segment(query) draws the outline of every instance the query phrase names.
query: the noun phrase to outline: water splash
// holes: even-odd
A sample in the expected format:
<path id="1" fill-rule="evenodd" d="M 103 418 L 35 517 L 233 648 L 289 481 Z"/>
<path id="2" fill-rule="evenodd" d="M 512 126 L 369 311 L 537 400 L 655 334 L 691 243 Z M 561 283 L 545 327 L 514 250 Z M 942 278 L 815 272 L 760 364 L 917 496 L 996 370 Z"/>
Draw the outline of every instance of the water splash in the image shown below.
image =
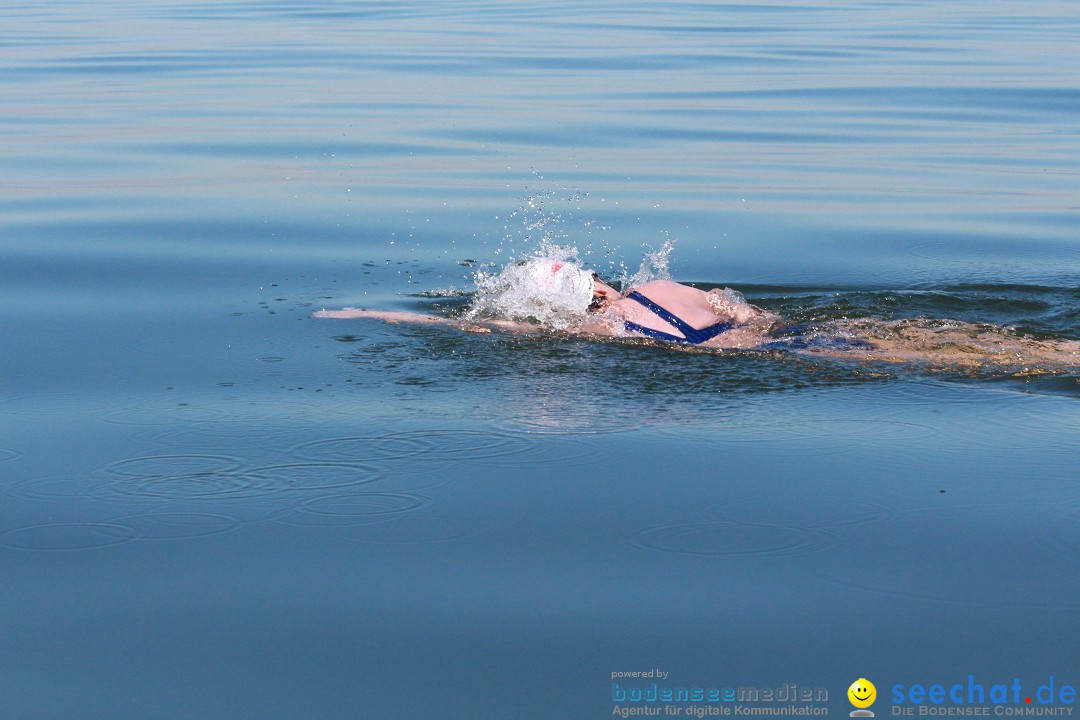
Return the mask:
<path id="1" fill-rule="evenodd" d="M 545 327 L 560 330 L 573 329 L 588 317 L 585 306 L 578 297 L 548 288 L 538 287 L 534 277 L 533 264 L 537 261 L 570 264 L 580 268 L 585 266 L 578 248 L 573 245 L 556 243 L 552 236 L 546 235 L 539 239 L 535 247 L 498 270 L 480 269 L 473 275 L 477 290 L 465 315 L 466 320 L 489 317 L 519 321 L 535 322 Z M 635 287 L 654 280 L 670 279 L 669 262 L 675 243 L 669 238 L 656 250 L 647 253 L 637 271 L 632 276 L 624 269 L 607 279 L 624 288 Z"/>
<path id="2" fill-rule="evenodd" d="M 476 291 L 464 317 L 467 322 L 485 317 L 537 323 L 544 327 L 563 330 L 577 326 L 585 317 L 585 309 L 577 299 L 537 285 L 531 273 L 531 262 L 541 260 L 582 266 L 582 254 L 571 239 L 574 212 L 579 210 L 588 193 L 564 188 L 561 193 L 548 188 L 529 192 L 518 207 L 507 217 L 503 239 L 494 254 L 511 256 L 501 268 L 494 264 L 483 265 L 474 274 Z M 537 181 L 543 181 L 543 177 L 534 171 Z M 592 245 L 586 245 L 586 254 Z"/>
<path id="3" fill-rule="evenodd" d="M 622 278 L 618 278 L 624 288 L 630 288 L 639 286 L 654 280 L 671 279 L 669 267 L 670 257 L 674 249 L 675 240 L 666 236 L 664 241 L 659 249 L 646 253 L 637 271 L 632 275 Z"/>
<path id="4" fill-rule="evenodd" d="M 535 322 L 545 327 L 563 330 L 576 326 L 586 318 L 586 308 L 574 297 L 539 285 L 534 281 L 532 261 L 549 260 L 553 262 L 581 265 L 577 247 L 556 245 L 545 238 L 531 254 L 516 259 L 497 272 L 477 271 L 475 275 L 476 293 L 464 319 L 470 321 L 482 317 L 493 317 L 518 321 Z"/>
<path id="5" fill-rule="evenodd" d="M 564 187 L 562 191 L 540 190 L 527 194 L 517 209 L 508 216 L 502 241 L 495 255 L 512 255 L 501 268 L 494 264 L 484 265 L 474 273 L 476 291 L 464 316 L 466 322 L 486 317 L 537 323 L 548 329 L 565 330 L 580 326 L 588 316 L 579 299 L 537 286 L 529 265 L 538 260 L 570 264 L 595 270 L 610 283 L 623 288 L 640 285 L 653 280 L 670 278 L 669 262 L 675 241 L 666 236 L 660 248 L 647 253 L 637 271 L 631 274 L 624 264 L 617 264 L 611 259 L 615 253 L 600 232 L 609 228 L 594 220 L 582 221 L 580 229 L 587 242 L 581 251 L 573 239 L 577 222 L 575 216 L 589 194 Z M 594 256 L 594 248 L 606 258 L 599 263 L 586 262 Z"/>
<path id="6" fill-rule="evenodd" d="M 495 255 L 509 254 L 514 255 L 535 254 L 543 247 L 559 247 L 572 245 L 571 236 L 576 212 L 580 210 L 589 193 L 575 189 L 565 188 L 561 191 L 543 189 L 528 191 L 518 207 L 507 216 L 504 228 L 504 235 L 499 247 L 494 250 Z M 544 177 L 534 171 L 534 175 L 541 183 Z M 592 223 L 586 222 L 583 227 L 589 228 Z"/>

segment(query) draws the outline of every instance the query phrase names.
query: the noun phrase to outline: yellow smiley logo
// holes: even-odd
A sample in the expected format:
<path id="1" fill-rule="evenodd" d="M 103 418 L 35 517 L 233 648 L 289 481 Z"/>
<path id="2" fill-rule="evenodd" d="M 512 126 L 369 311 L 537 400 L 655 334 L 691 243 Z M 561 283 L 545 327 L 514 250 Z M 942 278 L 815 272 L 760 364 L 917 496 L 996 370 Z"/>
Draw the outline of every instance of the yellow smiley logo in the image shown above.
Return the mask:
<path id="1" fill-rule="evenodd" d="M 851 685 L 848 690 L 848 697 L 853 706 L 857 708 L 866 708 L 873 704 L 876 698 L 876 689 L 874 685 L 864 678 L 860 678 Z"/>

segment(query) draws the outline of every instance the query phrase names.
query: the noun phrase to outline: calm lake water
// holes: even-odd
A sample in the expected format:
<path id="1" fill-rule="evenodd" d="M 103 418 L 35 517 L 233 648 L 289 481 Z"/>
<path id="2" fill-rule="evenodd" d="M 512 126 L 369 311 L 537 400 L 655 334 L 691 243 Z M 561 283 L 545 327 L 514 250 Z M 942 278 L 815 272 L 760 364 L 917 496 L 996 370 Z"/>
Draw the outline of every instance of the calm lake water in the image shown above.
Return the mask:
<path id="1" fill-rule="evenodd" d="M 589 2 L 307 0 L 15 2 L 0 6 L 0 562 L 0 718 L 595 718 L 664 702 L 618 702 L 612 673 L 663 670 L 667 679 L 617 679 L 626 686 L 826 688 L 831 717 L 851 712 L 846 688 L 859 677 L 877 684 L 877 716 L 894 713 L 893 685 L 1022 684 L 1080 685 L 1080 386 L 1077 375 L 872 365 L 782 353 L 692 354 L 659 347 L 310 318 L 313 309 L 348 306 L 452 312 L 467 304 L 475 270 L 510 262 L 549 236 L 605 271 L 631 270 L 668 240 L 675 279 L 729 286 L 794 321 L 845 318 L 958 320 L 1006 326 L 1027 337 L 1080 340 L 1080 9 L 1075 2 Z"/>

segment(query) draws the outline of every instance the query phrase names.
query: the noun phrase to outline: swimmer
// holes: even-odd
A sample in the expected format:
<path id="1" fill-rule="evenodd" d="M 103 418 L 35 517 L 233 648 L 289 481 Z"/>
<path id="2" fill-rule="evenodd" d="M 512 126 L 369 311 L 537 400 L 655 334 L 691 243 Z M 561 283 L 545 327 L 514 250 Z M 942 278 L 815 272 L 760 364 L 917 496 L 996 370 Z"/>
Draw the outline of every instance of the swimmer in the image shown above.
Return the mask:
<path id="1" fill-rule="evenodd" d="M 556 332 L 583 338 L 637 338 L 679 348 L 738 349 L 808 353 L 821 357 L 874 362 L 917 364 L 927 368 L 968 373 L 1005 372 L 1020 376 L 1076 372 L 1080 365 L 1080 341 L 1066 339 L 1040 340 L 1016 335 L 1004 327 L 925 318 L 886 320 L 878 318 L 825 320 L 802 325 L 784 325 L 776 315 L 746 302 L 739 293 L 728 288 L 705 291 L 668 280 L 654 280 L 620 291 L 576 263 L 547 258 L 535 258 L 506 266 L 498 275 L 478 275 L 478 290 L 468 311 L 456 318 L 417 313 L 350 308 L 317 311 L 315 318 L 373 318 L 392 323 L 400 322 L 450 326 L 469 332 Z"/>
<path id="2" fill-rule="evenodd" d="M 775 315 L 749 304 L 736 292 L 729 289 L 705 291 L 669 280 L 654 280 L 621 292 L 601 279 L 597 274 L 574 263 L 546 258 L 537 258 L 508 267 L 500 277 L 504 282 L 501 289 L 489 295 L 478 306 L 495 311 L 496 317 L 476 318 L 472 311 L 462 320 L 423 314 L 350 308 L 317 311 L 313 316 L 324 318 L 373 318 L 391 322 L 403 322 L 455 326 L 470 332 L 508 331 L 517 333 L 535 331 L 550 327 L 576 335 L 608 337 L 641 337 L 663 342 L 712 348 L 749 348 L 759 346 L 778 319 Z M 546 317 L 549 323 L 537 322 L 535 317 Z"/>

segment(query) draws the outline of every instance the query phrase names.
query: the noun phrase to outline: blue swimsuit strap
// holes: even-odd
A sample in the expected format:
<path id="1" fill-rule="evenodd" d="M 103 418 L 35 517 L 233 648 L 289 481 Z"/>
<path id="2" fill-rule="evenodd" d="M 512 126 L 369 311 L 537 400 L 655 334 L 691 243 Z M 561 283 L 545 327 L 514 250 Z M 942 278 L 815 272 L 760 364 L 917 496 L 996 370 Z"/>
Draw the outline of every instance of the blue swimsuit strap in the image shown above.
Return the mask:
<path id="1" fill-rule="evenodd" d="M 735 326 L 734 322 L 721 322 L 702 329 L 694 328 L 666 309 L 636 291 L 630 291 L 625 297 L 632 299 L 651 311 L 660 318 L 669 323 L 684 335 L 681 337 L 655 329 L 645 327 L 629 321 L 625 321 L 625 328 L 629 331 L 638 333 L 650 338 L 664 341 L 695 344 L 700 344 L 719 335 Z"/>

